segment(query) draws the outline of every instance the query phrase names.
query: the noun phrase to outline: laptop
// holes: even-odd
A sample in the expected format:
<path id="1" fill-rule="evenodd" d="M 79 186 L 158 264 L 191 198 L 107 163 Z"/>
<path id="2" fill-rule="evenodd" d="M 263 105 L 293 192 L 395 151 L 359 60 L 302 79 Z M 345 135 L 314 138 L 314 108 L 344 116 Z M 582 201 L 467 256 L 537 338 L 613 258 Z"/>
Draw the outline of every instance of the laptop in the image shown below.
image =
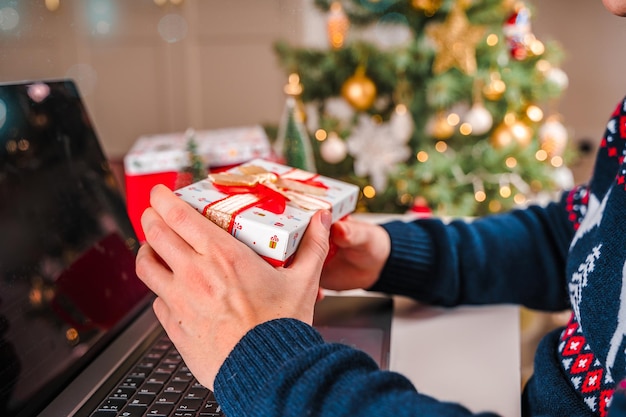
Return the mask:
<path id="1" fill-rule="evenodd" d="M 0 84 L 0 416 L 77 416 L 100 417 L 147 415 L 152 416 L 218 416 L 222 413 L 211 392 L 195 380 L 156 320 L 151 307 L 153 296 L 135 274 L 134 257 L 140 245 L 128 217 L 124 200 L 75 83 L 64 79 Z M 315 325 L 326 340 L 349 344 L 367 352 L 384 368 L 388 368 L 392 301 L 386 297 L 329 296 L 316 306 Z"/>

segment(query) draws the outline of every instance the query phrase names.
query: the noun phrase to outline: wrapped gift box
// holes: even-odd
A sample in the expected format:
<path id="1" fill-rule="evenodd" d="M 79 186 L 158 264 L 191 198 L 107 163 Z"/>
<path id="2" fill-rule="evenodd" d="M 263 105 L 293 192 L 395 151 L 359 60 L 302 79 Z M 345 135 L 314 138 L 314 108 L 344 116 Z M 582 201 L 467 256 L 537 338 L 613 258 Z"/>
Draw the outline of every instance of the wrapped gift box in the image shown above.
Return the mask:
<path id="1" fill-rule="evenodd" d="M 144 235 L 140 225 L 141 214 L 149 205 L 149 192 L 155 184 L 164 184 L 173 190 L 192 182 L 189 174 L 184 172 L 191 164 L 189 144 L 192 138 L 196 146 L 195 154 L 200 157 L 207 170 L 218 171 L 257 158 L 268 158 L 271 154 L 271 146 L 263 128 L 258 126 L 238 127 L 176 133 L 140 136 L 124 158 L 127 205 L 128 213 L 139 239 L 144 241 Z"/>
<path id="2" fill-rule="evenodd" d="M 333 222 L 353 212 L 356 207 L 359 191 L 358 186 L 303 171 L 262 159 L 257 159 L 222 173 L 213 174 L 207 179 L 176 190 L 176 194 L 205 216 L 251 248 L 273 265 L 285 265 L 294 254 L 310 219 L 317 210 L 325 208 L 331 210 Z"/>

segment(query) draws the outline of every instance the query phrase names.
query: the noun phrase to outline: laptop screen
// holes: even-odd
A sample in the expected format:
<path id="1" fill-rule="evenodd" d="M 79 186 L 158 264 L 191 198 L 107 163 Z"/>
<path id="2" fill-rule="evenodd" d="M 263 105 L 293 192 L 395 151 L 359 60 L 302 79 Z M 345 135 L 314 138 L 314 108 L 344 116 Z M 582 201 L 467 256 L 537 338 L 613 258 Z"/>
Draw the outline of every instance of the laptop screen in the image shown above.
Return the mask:
<path id="1" fill-rule="evenodd" d="M 66 80 L 0 85 L 0 416 L 26 415 L 35 411 L 42 401 L 46 401 L 108 340 L 111 333 L 137 311 L 149 293 L 134 273 L 134 260 L 138 243 L 126 213 L 125 205 L 74 82 Z"/>

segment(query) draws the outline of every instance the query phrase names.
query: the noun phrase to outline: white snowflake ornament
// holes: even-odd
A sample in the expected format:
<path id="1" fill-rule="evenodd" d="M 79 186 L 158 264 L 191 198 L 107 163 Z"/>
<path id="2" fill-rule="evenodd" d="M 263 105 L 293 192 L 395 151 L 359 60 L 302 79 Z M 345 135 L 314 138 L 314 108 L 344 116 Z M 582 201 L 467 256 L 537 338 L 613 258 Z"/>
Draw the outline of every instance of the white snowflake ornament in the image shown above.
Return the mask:
<path id="1" fill-rule="evenodd" d="M 388 176 L 398 163 L 405 161 L 410 156 L 411 150 L 407 145 L 410 135 L 406 135 L 406 129 L 399 129 L 391 123 L 375 123 L 370 117 L 364 115 L 359 118 L 358 124 L 352 131 L 351 135 L 347 139 L 348 152 L 354 159 L 354 171 L 356 175 L 364 177 L 369 176 L 372 186 L 378 190 L 382 190 L 386 187 Z"/>

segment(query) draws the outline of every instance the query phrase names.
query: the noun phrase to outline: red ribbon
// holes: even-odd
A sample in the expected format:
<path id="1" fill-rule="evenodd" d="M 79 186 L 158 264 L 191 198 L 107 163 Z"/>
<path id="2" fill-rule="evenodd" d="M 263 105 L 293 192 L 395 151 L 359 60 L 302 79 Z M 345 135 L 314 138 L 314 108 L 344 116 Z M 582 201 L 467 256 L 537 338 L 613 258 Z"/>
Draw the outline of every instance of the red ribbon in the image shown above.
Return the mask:
<path id="1" fill-rule="evenodd" d="M 231 195 L 234 194 L 253 194 L 260 200 L 253 205 L 253 206 L 261 208 L 276 214 L 282 214 L 285 210 L 288 199 L 283 195 L 268 187 L 261 184 L 256 184 L 253 186 L 246 186 L 240 185 L 230 186 L 213 183 L 213 187 L 217 190 L 225 194 Z"/>
<path id="2" fill-rule="evenodd" d="M 310 177 L 311 178 L 304 179 L 286 178 L 292 181 L 295 181 L 304 184 L 327 190 L 329 188 L 325 184 L 320 181 L 317 181 L 316 178 L 319 177 L 319 174 L 315 174 Z M 290 171 L 286 172 L 283 176 L 287 176 L 290 174 L 288 173 L 299 171 L 295 168 Z"/>
<path id="3" fill-rule="evenodd" d="M 275 214 L 281 214 L 285 211 L 287 203 L 290 199 L 286 196 L 272 188 L 267 186 L 262 183 L 256 183 L 253 185 L 237 184 L 231 185 L 220 184 L 214 181 L 212 184 L 215 189 L 229 196 L 240 194 L 251 194 L 259 200 L 252 203 L 243 205 L 232 212 L 229 219 L 228 231 L 231 233 L 234 226 L 234 220 L 237 215 L 252 207 L 257 207 L 268 211 Z M 329 189 L 326 185 L 315 179 L 319 176 L 316 174 L 306 179 L 296 178 L 290 178 L 289 173 L 299 171 L 294 169 L 283 174 L 283 180 L 302 184 L 311 187 L 319 188 L 325 190 Z M 218 203 L 223 202 L 230 197 L 224 197 L 226 198 L 215 201 L 204 208 L 203 213 L 206 216 L 209 210 Z M 289 185 L 283 184 L 285 189 L 289 189 Z M 276 177 L 281 178 L 277 174 Z"/>

